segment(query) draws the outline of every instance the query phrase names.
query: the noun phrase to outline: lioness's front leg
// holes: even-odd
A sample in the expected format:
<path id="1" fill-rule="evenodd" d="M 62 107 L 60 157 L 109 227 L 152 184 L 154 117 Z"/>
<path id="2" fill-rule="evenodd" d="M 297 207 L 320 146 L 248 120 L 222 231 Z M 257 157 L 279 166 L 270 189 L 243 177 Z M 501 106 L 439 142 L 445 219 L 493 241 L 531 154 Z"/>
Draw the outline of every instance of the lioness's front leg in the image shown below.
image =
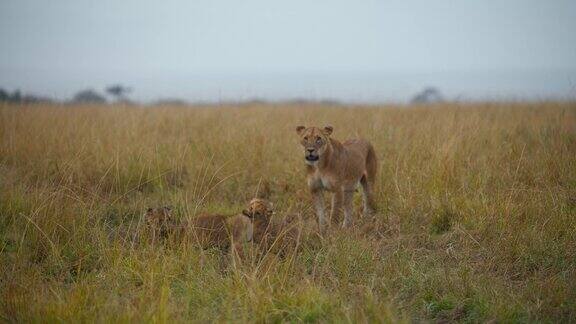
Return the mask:
<path id="1" fill-rule="evenodd" d="M 343 201 L 344 215 L 344 219 L 343 226 L 344 228 L 352 226 L 353 199 L 354 190 L 344 190 L 343 193 Z"/>
<path id="2" fill-rule="evenodd" d="M 330 219 L 331 223 L 335 223 L 339 222 L 339 216 L 341 211 L 342 205 L 342 198 L 343 194 L 342 190 L 338 190 L 333 193 L 332 200 Z"/>
<path id="3" fill-rule="evenodd" d="M 322 189 L 312 189 L 312 193 L 314 206 L 317 214 L 320 231 L 324 231 L 326 227 L 325 210 L 324 204 L 323 193 Z"/>

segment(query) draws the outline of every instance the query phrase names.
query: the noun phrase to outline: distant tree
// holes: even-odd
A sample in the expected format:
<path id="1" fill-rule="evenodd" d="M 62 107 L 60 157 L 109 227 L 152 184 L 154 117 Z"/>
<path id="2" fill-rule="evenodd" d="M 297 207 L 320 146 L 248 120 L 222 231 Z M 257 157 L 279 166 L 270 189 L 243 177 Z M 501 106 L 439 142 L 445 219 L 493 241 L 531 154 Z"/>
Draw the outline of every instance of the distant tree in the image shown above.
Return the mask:
<path id="1" fill-rule="evenodd" d="M 160 106 L 182 106 L 191 105 L 186 101 L 181 99 L 175 98 L 163 98 L 165 99 L 160 99 L 154 102 L 153 105 Z"/>
<path id="2" fill-rule="evenodd" d="M 20 90 L 16 90 L 11 94 L 6 90 L 0 88 L 0 102 L 19 103 L 52 103 L 55 101 L 50 98 L 32 94 L 21 94 Z"/>
<path id="3" fill-rule="evenodd" d="M 0 102 L 6 102 L 10 99 L 10 95 L 9 95 L 8 91 L 4 90 L 5 89 L 0 88 Z"/>
<path id="4" fill-rule="evenodd" d="M 433 87 L 427 87 L 422 91 L 418 93 L 411 99 L 411 103 L 414 104 L 430 104 L 443 102 L 444 100 L 439 90 Z"/>
<path id="5" fill-rule="evenodd" d="M 132 89 L 128 87 L 126 87 L 120 84 L 117 84 L 109 86 L 106 88 L 106 92 L 113 96 L 116 100 L 120 102 L 120 101 L 127 102 L 129 101 L 125 96 L 132 91 Z"/>
<path id="6" fill-rule="evenodd" d="M 107 101 L 105 97 L 94 90 L 90 89 L 86 89 L 78 92 L 75 94 L 72 100 L 73 103 L 84 103 L 101 104 L 105 104 Z"/>
<path id="7" fill-rule="evenodd" d="M 32 94 L 27 94 L 22 96 L 22 100 L 20 100 L 24 103 L 30 103 L 34 104 L 43 103 L 45 104 L 50 103 L 54 103 L 54 100 L 50 98 Z"/>
<path id="8" fill-rule="evenodd" d="M 12 94 L 9 99 L 10 102 L 16 103 L 20 103 L 22 100 L 22 96 L 20 90 L 15 90 Z"/>

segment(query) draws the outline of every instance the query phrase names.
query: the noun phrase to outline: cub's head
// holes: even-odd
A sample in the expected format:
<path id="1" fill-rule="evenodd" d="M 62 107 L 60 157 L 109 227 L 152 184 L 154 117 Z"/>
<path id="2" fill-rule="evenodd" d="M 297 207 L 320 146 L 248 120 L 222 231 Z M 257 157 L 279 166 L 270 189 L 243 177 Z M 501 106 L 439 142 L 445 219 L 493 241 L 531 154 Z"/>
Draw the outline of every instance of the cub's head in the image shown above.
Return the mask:
<path id="1" fill-rule="evenodd" d="M 273 207 L 272 203 L 264 199 L 258 198 L 253 198 L 249 203 L 248 208 L 243 210 L 242 213 L 246 216 L 253 220 L 267 220 L 274 214 Z"/>
<path id="2" fill-rule="evenodd" d="M 297 132 L 300 137 L 300 144 L 304 147 L 305 151 L 305 160 L 308 165 L 314 165 L 317 163 L 329 144 L 329 137 L 333 131 L 333 126 L 326 126 L 322 128 L 312 127 L 299 126 L 295 128 Z"/>
<path id="3" fill-rule="evenodd" d="M 149 226 L 161 228 L 166 226 L 173 221 L 172 214 L 172 207 L 168 206 L 156 208 L 148 208 L 145 213 L 145 218 L 146 222 Z"/>

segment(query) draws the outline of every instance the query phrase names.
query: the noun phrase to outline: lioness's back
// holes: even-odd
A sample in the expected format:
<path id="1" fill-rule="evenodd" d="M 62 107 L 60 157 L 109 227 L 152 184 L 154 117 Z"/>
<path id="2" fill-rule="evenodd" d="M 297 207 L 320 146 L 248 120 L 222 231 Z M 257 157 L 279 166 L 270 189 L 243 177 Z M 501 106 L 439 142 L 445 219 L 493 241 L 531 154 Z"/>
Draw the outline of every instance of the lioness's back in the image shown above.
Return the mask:
<path id="1" fill-rule="evenodd" d="M 369 141 L 362 139 L 349 139 L 345 141 L 341 144 L 348 150 L 353 151 L 360 153 L 365 159 L 369 152 L 369 151 L 372 147 L 371 143 Z"/>

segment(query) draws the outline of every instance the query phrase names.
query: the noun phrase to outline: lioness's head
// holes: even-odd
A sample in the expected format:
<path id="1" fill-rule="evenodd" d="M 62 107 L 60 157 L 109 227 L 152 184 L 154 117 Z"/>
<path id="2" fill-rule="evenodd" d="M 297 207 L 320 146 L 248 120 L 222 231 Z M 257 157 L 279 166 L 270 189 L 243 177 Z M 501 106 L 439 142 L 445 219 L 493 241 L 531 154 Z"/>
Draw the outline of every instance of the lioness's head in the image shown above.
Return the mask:
<path id="1" fill-rule="evenodd" d="M 145 217 L 146 223 L 150 226 L 156 227 L 158 228 L 167 226 L 172 220 L 172 207 L 168 206 L 163 207 L 155 208 L 148 208 L 145 213 Z"/>
<path id="2" fill-rule="evenodd" d="M 253 198 L 249 203 L 248 208 L 242 211 L 243 214 L 253 220 L 268 220 L 273 214 L 273 207 L 272 203 L 264 199 L 258 198 Z"/>
<path id="3" fill-rule="evenodd" d="M 307 164 L 311 165 L 315 165 L 317 163 L 329 144 L 329 137 L 333 130 L 333 126 L 326 126 L 322 128 L 316 127 L 311 127 L 299 126 L 295 129 L 300 137 L 300 144 L 304 147 L 305 151 L 305 159 Z"/>

